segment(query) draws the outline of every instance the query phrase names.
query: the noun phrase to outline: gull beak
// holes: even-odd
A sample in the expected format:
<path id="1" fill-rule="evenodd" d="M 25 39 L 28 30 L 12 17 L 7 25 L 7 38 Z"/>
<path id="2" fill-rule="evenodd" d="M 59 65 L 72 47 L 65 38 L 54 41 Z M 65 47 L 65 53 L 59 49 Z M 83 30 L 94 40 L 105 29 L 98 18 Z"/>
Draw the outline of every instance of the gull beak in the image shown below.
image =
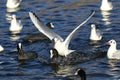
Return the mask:
<path id="1" fill-rule="evenodd" d="M 54 40 L 54 48 L 56 44 L 56 43 Z"/>
<path id="2" fill-rule="evenodd" d="M 108 42 L 105 43 L 108 45 L 110 45 L 110 43 Z"/>

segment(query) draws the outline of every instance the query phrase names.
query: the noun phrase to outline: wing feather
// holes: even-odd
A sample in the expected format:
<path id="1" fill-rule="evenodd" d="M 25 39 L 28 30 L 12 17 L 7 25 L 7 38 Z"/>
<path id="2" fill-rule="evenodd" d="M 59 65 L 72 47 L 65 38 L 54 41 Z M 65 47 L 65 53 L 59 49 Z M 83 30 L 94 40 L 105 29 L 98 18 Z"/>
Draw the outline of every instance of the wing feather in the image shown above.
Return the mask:
<path id="1" fill-rule="evenodd" d="M 29 12 L 29 17 L 30 15 L 31 20 L 35 26 L 39 31 L 45 35 L 51 40 L 54 40 L 52 39 L 56 38 L 62 41 L 63 41 L 62 37 L 61 37 L 50 29 L 45 25 L 43 24 L 41 20 L 39 20 L 37 16 L 36 17 L 35 13 L 31 12 Z"/>
<path id="2" fill-rule="evenodd" d="M 68 48 L 70 41 L 76 31 L 83 25 L 94 15 L 95 11 L 93 11 L 89 17 L 78 26 L 71 32 L 65 40 L 64 43 L 66 46 Z"/>

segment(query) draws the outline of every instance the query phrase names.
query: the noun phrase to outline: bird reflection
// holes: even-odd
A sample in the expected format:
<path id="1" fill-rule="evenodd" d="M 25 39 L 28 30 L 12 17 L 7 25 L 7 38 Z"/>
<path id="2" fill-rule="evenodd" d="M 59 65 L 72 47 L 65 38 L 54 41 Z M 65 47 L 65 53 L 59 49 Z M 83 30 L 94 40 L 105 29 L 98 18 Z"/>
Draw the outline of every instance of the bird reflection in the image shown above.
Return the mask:
<path id="1" fill-rule="evenodd" d="M 10 23 L 12 19 L 12 14 L 8 12 L 6 14 L 6 20 Z"/>
<path id="2" fill-rule="evenodd" d="M 113 59 L 109 59 L 111 60 L 108 60 L 108 64 L 110 64 L 112 68 L 115 68 L 116 67 L 118 62 L 120 62 L 120 60 Z"/>
<path id="3" fill-rule="evenodd" d="M 18 35 L 11 35 L 10 38 L 11 41 L 16 41 L 20 39 L 20 36 Z"/>
<path id="4" fill-rule="evenodd" d="M 103 21 L 105 22 L 105 25 L 110 25 L 111 23 L 110 16 L 111 12 L 107 11 L 101 11 L 102 17 L 103 17 L 102 20 Z"/>
<path id="5" fill-rule="evenodd" d="M 9 12 L 15 12 L 19 10 L 21 8 L 19 7 L 15 8 L 8 8 L 6 9 L 8 13 Z"/>
<path id="6" fill-rule="evenodd" d="M 56 73 L 55 76 L 62 76 L 63 79 L 66 80 L 86 80 L 86 74 L 84 70 L 84 69 L 77 67 L 79 66 L 69 65 L 63 66 L 61 65 L 57 66 L 59 65 L 56 65 L 52 66 L 52 68 L 55 72 Z M 80 78 L 81 78 L 82 79 L 80 79 Z"/>
<path id="7" fill-rule="evenodd" d="M 73 69 L 77 67 L 76 66 L 68 65 L 63 66 L 61 65 L 55 65 L 53 66 L 52 64 L 52 68 L 56 73 L 56 75 L 60 76 L 58 75 L 65 77 L 66 76 L 73 75 L 73 72 L 71 71 L 75 70 Z"/>

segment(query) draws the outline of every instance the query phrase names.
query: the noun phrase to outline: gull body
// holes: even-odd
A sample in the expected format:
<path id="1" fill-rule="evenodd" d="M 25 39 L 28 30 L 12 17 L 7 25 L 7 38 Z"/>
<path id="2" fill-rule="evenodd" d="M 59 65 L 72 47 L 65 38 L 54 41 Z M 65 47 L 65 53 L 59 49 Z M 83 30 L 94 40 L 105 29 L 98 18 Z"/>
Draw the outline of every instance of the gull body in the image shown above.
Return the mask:
<path id="1" fill-rule="evenodd" d="M 34 13 L 30 12 L 29 11 L 29 15 L 36 28 L 42 33 L 47 36 L 50 40 L 54 40 L 54 48 L 58 51 L 59 55 L 64 56 L 66 56 L 75 50 L 69 50 L 68 48 L 70 41 L 77 30 L 91 18 L 95 12 L 94 12 L 84 21 L 78 26 L 69 34 L 65 40 L 60 36 L 45 26 L 38 18 Z"/>
<path id="2" fill-rule="evenodd" d="M 114 9 L 113 8 L 113 7 L 112 3 L 107 0 L 102 0 L 100 8 L 100 10 L 107 11 Z"/>
<path id="3" fill-rule="evenodd" d="M 108 40 L 107 44 L 110 45 L 109 50 L 108 48 L 107 55 L 108 59 L 120 59 L 120 50 L 119 50 L 116 48 L 117 44 L 115 40 L 113 39 L 109 41 Z"/>
<path id="4" fill-rule="evenodd" d="M 22 0 L 7 0 L 6 5 L 7 8 L 17 8 L 20 4 Z"/>
<path id="5" fill-rule="evenodd" d="M 13 33 L 18 33 L 22 30 L 23 24 L 22 26 L 21 20 L 17 20 L 16 15 L 13 14 L 12 16 L 12 20 L 11 21 L 9 30 Z"/>
<path id="6" fill-rule="evenodd" d="M 4 49 L 0 44 L 0 51 L 1 53 Z"/>
<path id="7" fill-rule="evenodd" d="M 92 24 L 91 27 L 90 40 L 94 41 L 98 41 L 102 39 L 102 35 L 100 30 L 96 29 L 96 28 L 95 24 Z"/>

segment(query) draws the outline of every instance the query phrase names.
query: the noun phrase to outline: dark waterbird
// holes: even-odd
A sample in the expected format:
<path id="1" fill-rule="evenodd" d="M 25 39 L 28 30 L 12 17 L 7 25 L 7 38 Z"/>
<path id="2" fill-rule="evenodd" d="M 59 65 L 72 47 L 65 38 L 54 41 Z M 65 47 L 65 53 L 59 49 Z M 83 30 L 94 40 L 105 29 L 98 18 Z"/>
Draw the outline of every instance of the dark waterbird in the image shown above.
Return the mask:
<path id="1" fill-rule="evenodd" d="M 75 73 L 75 75 L 79 76 L 81 79 L 82 80 L 86 80 L 86 73 L 83 69 L 79 68 Z"/>
<path id="2" fill-rule="evenodd" d="M 63 65 L 71 64 L 75 64 L 84 62 L 95 59 L 100 57 L 104 57 L 106 55 L 105 52 L 90 52 L 92 53 L 88 52 L 90 53 L 85 53 L 81 51 L 75 51 L 70 54 L 66 57 L 65 57 L 59 55 L 57 50 L 53 48 L 50 50 L 50 57 L 52 62 Z"/>
<path id="3" fill-rule="evenodd" d="M 38 57 L 37 53 L 33 52 L 34 51 L 28 52 L 24 51 L 22 48 L 22 44 L 20 43 L 18 43 L 17 46 L 18 54 L 18 58 L 17 56 L 18 60 L 26 60 L 36 58 Z"/>
<path id="4" fill-rule="evenodd" d="M 43 34 L 41 33 L 33 33 L 35 34 L 30 34 L 25 37 L 24 40 L 28 42 L 34 42 L 42 40 L 44 41 L 51 42 L 50 39 Z M 55 28 L 54 27 L 53 23 L 49 22 L 47 24 L 46 22 L 46 27 L 50 28 L 51 29 Z"/>

